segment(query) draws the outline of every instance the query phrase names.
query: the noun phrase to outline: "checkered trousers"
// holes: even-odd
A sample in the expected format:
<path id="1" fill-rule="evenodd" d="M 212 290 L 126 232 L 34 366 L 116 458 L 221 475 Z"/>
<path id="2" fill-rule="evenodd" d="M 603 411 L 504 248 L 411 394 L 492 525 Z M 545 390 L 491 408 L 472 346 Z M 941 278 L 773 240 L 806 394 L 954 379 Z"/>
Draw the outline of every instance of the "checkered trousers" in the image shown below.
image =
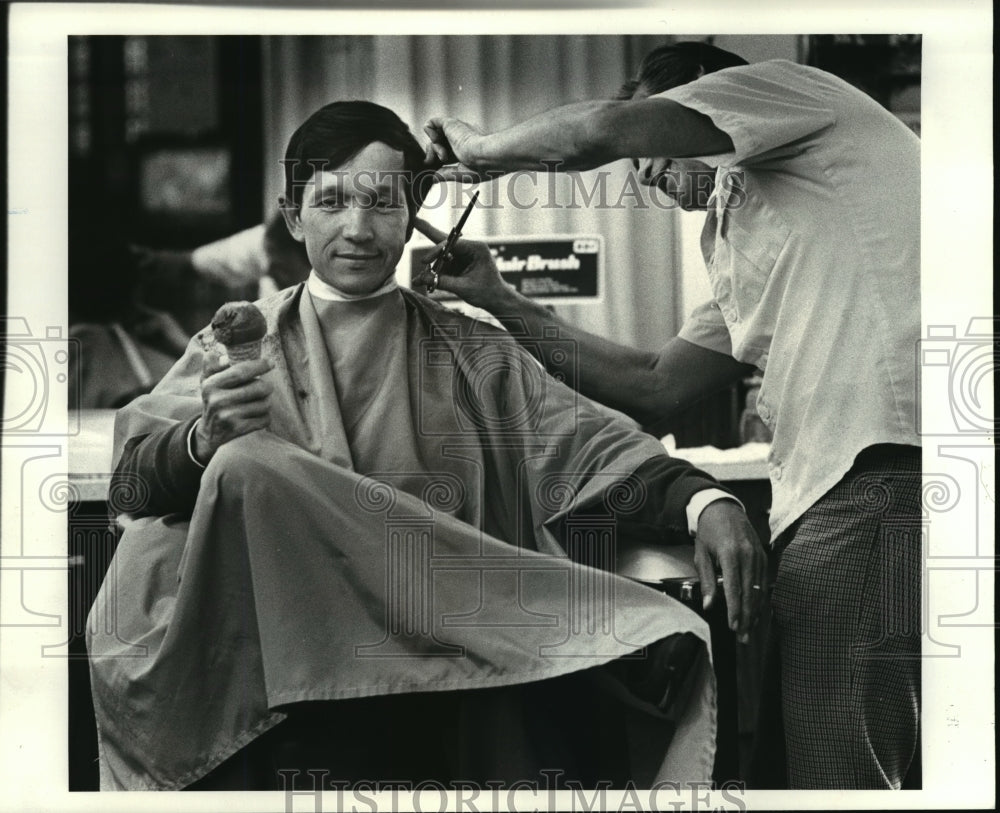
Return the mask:
<path id="1" fill-rule="evenodd" d="M 847 476 L 801 517 L 786 537 L 772 599 L 773 618 L 771 630 L 780 650 L 781 702 L 790 787 L 810 789 L 899 788 L 917 752 L 920 714 L 921 459 L 918 447 L 880 445 L 864 450 Z"/>

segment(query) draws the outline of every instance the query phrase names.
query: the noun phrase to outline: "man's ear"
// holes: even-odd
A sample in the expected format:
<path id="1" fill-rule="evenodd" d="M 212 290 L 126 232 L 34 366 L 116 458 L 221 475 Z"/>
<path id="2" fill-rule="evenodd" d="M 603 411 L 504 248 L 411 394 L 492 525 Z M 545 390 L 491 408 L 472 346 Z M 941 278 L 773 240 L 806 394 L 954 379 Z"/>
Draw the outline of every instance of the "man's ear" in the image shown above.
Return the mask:
<path id="1" fill-rule="evenodd" d="M 278 199 L 279 205 L 279 210 L 282 214 L 289 232 L 294 239 L 299 242 L 304 242 L 304 234 L 301 223 L 299 208 L 292 203 L 288 201 L 284 194 L 280 194 Z"/>
<path id="2" fill-rule="evenodd" d="M 704 67 L 700 65 L 699 66 L 696 75 L 695 79 L 701 78 L 705 73 Z"/>
<path id="3" fill-rule="evenodd" d="M 408 196 L 406 203 L 408 216 L 404 244 L 409 242 L 414 232 L 415 226 L 415 222 L 421 208 L 422 202 L 418 203 L 412 196 Z"/>
<path id="4" fill-rule="evenodd" d="M 416 220 L 434 184 L 438 182 L 438 172 L 424 169 L 419 171 L 413 181 L 413 185 L 407 198 L 407 206 L 409 215 L 406 236 L 406 242 L 410 240 L 413 234 Z"/>

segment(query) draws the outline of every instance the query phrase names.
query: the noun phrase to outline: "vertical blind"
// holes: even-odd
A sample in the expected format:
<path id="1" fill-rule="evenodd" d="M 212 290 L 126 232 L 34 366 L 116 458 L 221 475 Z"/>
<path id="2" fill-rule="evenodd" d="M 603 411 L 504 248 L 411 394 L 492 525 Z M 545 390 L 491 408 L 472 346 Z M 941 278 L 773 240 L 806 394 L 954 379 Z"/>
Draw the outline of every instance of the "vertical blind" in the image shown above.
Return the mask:
<path id="1" fill-rule="evenodd" d="M 431 116 L 448 114 L 493 132 L 555 106 L 578 100 L 613 97 L 623 80 L 633 74 L 642 55 L 666 39 L 647 36 L 343 36 L 267 37 L 264 44 L 265 199 L 268 212 L 275 206 L 282 182 L 280 159 L 292 131 L 319 106 L 338 99 L 368 99 L 393 109 L 425 144 L 422 126 Z M 568 234 L 598 234 L 604 236 L 606 280 L 603 303 L 596 305 L 557 305 L 557 312 L 583 328 L 622 343 L 648 349 L 659 348 L 679 327 L 680 260 L 678 214 L 653 204 L 647 192 L 630 183 L 629 162 L 621 161 L 587 173 L 499 179 L 483 185 L 481 200 L 491 203 L 476 210 L 464 230 L 467 237 Z M 445 231 L 451 228 L 468 196 L 449 184 L 434 192 L 422 216 Z M 594 199 L 585 206 L 586 195 L 596 192 Z"/>

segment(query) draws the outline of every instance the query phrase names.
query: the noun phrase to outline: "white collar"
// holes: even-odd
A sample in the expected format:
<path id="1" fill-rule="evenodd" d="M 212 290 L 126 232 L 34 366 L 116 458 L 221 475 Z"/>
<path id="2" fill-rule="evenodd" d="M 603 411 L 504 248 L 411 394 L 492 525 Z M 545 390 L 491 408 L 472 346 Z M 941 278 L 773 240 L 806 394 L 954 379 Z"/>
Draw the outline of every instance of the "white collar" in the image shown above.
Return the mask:
<path id="1" fill-rule="evenodd" d="M 378 297 L 389 293 L 399 287 L 394 276 L 390 276 L 386 282 L 375 291 L 365 294 L 347 294 L 323 281 L 313 269 L 307 280 L 307 287 L 310 294 L 316 298 L 329 301 L 358 301 Z"/>

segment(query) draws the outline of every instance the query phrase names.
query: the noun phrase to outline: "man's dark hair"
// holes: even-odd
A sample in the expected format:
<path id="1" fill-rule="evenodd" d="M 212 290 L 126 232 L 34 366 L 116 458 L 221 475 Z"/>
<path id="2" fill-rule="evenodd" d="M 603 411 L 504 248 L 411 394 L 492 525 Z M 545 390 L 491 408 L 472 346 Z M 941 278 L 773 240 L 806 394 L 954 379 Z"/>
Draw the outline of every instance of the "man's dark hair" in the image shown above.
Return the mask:
<path id="1" fill-rule="evenodd" d="M 331 102 L 313 113 L 291 136 L 287 148 L 284 163 L 286 199 L 296 207 L 302 206 L 303 186 L 317 169 L 334 170 L 355 156 L 372 142 L 381 142 L 403 154 L 404 171 L 402 178 L 402 187 L 407 203 L 409 219 L 408 234 L 412 231 L 414 219 L 432 181 L 432 174 L 423 171 L 424 151 L 405 123 L 392 110 L 371 102 L 357 100 Z"/>
<path id="2" fill-rule="evenodd" d="M 643 59 L 635 77 L 627 81 L 618 92 L 618 99 L 628 100 L 641 88 L 651 95 L 688 83 L 699 77 L 699 71 L 706 74 L 726 68 L 750 64 L 740 56 L 703 42 L 692 41 L 675 43 L 661 46 L 648 53 Z"/>

